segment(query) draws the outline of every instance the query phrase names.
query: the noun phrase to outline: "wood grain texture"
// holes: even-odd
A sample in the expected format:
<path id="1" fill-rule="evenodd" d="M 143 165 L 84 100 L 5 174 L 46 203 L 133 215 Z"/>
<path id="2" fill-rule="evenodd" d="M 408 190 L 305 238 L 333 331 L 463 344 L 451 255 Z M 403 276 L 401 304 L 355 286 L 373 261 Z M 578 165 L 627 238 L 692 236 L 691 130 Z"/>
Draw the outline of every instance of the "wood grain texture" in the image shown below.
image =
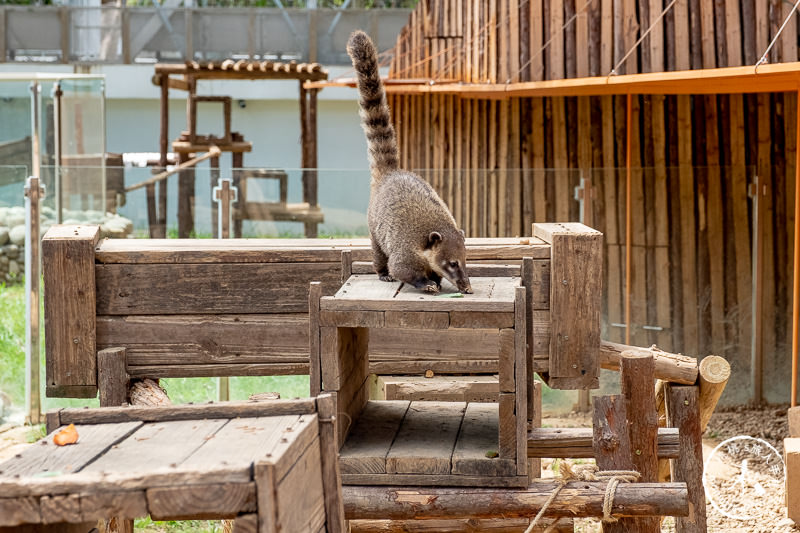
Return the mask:
<path id="1" fill-rule="evenodd" d="M 434 474 L 445 475 L 450 474 L 452 453 L 463 417 L 466 405 L 461 403 L 429 402 L 413 402 L 406 413 L 403 423 L 387 456 L 386 469 L 389 474 Z"/>
<path id="2" fill-rule="evenodd" d="M 498 379 L 491 375 L 459 376 L 434 376 L 430 378 L 419 376 L 399 376 L 384 375 L 376 377 L 376 388 L 378 396 L 372 399 L 388 400 L 439 401 L 474 402 L 486 403 L 497 402 L 497 397 L 499 386 Z"/>
<path id="3" fill-rule="evenodd" d="M 687 483 L 689 503 L 689 516 L 676 518 L 676 526 L 687 532 L 707 532 L 706 502 L 703 478 L 702 428 L 700 424 L 699 393 L 698 387 L 669 385 L 666 394 L 668 425 L 679 429 L 682 437 L 679 456 L 671 461 L 671 480 Z"/>
<path id="4" fill-rule="evenodd" d="M 170 520 L 234 518 L 240 513 L 248 513 L 256 511 L 257 507 L 255 483 L 228 483 L 224 484 L 210 484 L 185 487 L 154 488 L 146 490 L 149 514 L 155 520 Z"/>
<path id="5" fill-rule="evenodd" d="M 97 287 L 97 314 L 108 315 L 197 314 L 222 313 L 241 314 L 264 313 L 295 313 L 308 312 L 308 282 L 322 281 L 323 292 L 334 290 L 339 284 L 338 263 L 285 264 L 277 263 L 252 264 L 248 263 L 204 264 L 96 265 L 95 272 Z M 290 277 L 284 276 L 288 269 L 294 274 Z"/>
<path id="6" fill-rule="evenodd" d="M 51 354 L 46 360 L 46 383 L 48 388 L 63 386 L 96 386 L 96 375 L 95 314 L 93 310 L 95 306 L 94 248 L 99 238 L 99 226 L 55 226 L 49 230 L 42 240 L 42 265 L 44 285 L 44 308 L 46 353 Z"/>
<path id="7" fill-rule="evenodd" d="M 498 429 L 499 425 L 498 406 L 493 404 L 468 403 L 452 456 L 452 473 L 462 475 L 490 476 L 505 475 L 514 475 L 516 471 L 516 466 L 514 462 L 498 457 Z"/>
<path id="8" fill-rule="evenodd" d="M 321 462 L 321 471 L 324 496 L 326 519 L 326 530 L 332 532 L 337 531 L 346 532 L 346 526 L 343 505 L 341 494 L 341 478 L 340 463 L 338 457 L 338 439 L 336 434 L 335 415 L 336 404 L 334 398 L 329 395 L 320 395 L 317 400 Z"/>
<path id="9" fill-rule="evenodd" d="M 594 458 L 592 446 L 592 428 L 534 428 L 527 433 L 527 454 L 529 458 L 555 458 L 559 457 L 570 458 Z M 676 458 L 679 452 L 679 433 L 677 429 L 669 428 L 658 428 L 658 458 Z"/>
<path id="10" fill-rule="evenodd" d="M 343 474 L 366 473 L 386 473 L 386 459 L 393 441 L 403 421 L 409 406 L 410 401 L 369 401 L 350 431 L 349 437 L 339 452 L 339 460 Z"/>
<path id="11" fill-rule="evenodd" d="M 305 450 L 275 487 L 278 519 L 277 531 L 318 531 L 325 523 L 325 504 L 323 491 L 319 440 L 317 439 L 307 446 Z M 330 531 L 336 531 L 332 524 Z"/>
<path id="12" fill-rule="evenodd" d="M 99 351 L 97 355 L 99 399 L 100 405 L 104 407 L 111 406 L 119 406 L 127 403 L 127 391 L 129 383 L 129 378 L 127 373 L 126 354 L 125 348 L 107 348 Z"/>

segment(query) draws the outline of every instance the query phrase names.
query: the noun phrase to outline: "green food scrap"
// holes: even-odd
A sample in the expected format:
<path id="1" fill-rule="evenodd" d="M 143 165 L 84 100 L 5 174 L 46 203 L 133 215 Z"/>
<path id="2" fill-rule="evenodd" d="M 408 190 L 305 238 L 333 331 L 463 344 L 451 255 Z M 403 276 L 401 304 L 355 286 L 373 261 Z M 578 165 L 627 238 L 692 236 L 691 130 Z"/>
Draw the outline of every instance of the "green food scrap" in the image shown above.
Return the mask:
<path id="1" fill-rule="evenodd" d="M 495 458 L 499 456 L 499 453 L 496 451 L 494 450 L 490 450 L 486 452 L 485 455 L 488 458 Z"/>

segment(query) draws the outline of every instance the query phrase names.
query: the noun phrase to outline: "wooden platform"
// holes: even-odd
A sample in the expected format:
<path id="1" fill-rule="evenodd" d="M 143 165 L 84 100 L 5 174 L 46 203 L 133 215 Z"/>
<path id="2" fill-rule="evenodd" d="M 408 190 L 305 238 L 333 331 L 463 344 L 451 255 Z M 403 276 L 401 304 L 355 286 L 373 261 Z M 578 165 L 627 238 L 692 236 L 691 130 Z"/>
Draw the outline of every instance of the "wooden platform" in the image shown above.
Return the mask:
<path id="1" fill-rule="evenodd" d="M 75 445 L 55 446 L 52 433 L 0 465 L 0 530 L 25 524 L 50 524 L 48 531 L 62 531 L 63 524 L 80 524 L 114 516 L 125 520 L 149 515 L 155 520 L 234 518 L 243 531 L 258 531 L 258 522 L 286 531 L 317 531 L 326 530 L 326 497 L 337 502 L 336 489 L 328 495 L 324 454 L 335 455 L 332 436 L 321 437 L 314 399 L 267 402 L 242 402 L 226 404 L 148 408 L 69 409 L 47 414 L 50 427 L 74 422 L 80 438 Z M 328 524 L 327 532 L 341 530 Z"/>
<path id="2" fill-rule="evenodd" d="M 517 476 L 516 463 L 512 460 L 500 458 L 498 453 L 499 413 L 497 404 L 450 402 L 369 401 L 364 408 L 340 451 L 340 462 L 344 484 L 425 485 L 473 485 L 477 476 L 489 486 L 514 486 L 527 483 L 527 476 Z"/>

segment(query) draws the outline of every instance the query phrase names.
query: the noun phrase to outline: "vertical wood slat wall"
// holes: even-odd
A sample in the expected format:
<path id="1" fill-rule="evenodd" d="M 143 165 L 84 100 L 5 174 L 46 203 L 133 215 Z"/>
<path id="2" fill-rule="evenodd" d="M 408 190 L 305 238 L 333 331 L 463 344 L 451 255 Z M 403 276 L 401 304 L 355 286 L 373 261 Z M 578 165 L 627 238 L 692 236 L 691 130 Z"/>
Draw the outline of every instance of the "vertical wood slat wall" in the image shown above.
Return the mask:
<path id="1" fill-rule="evenodd" d="M 763 192 L 764 286 L 764 382 L 785 383 L 783 355 L 790 344 L 791 278 L 796 100 L 794 93 L 756 95 L 682 96 L 653 95 L 633 97 L 632 173 L 632 342 L 695 355 L 717 353 L 733 363 L 735 382 L 728 397 L 746 402 L 751 336 L 752 247 L 755 209 L 747 187 L 757 175 Z M 593 180 L 592 225 L 605 234 L 605 338 L 624 340 L 624 324 L 626 97 L 565 97 L 494 100 L 427 94 L 388 96 L 400 140 L 402 166 L 420 171 L 438 191 L 469 236 L 529 236 L 532 222 L 577 220 L 580 212 L 572 194 L 582 175 Z M 390 78 L 424 78 L 497 83 L 607 75 L 662 13 L 671 0 L 421 0 L 399 38 L 390 69 Z M 679 0 L 616 72 L 620 73 L 652 72 L 755 64 L 792 7 L 781 0 Z M 798 24 L 793 18 L 771 53 L 770 62 L 798 61 Z M 765 388 L 766 400 L 785 401 L 783 388 Z"/>

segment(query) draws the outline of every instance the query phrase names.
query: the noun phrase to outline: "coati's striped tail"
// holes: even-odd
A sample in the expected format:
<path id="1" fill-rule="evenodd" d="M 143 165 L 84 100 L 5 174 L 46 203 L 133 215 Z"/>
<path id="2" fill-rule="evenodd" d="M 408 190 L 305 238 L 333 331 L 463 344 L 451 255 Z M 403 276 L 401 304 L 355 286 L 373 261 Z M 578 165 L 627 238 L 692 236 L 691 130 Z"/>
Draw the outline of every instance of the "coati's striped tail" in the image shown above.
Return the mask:
<path id="1" fill-rule="evenodd" d="M 350 36 L 347 46 L 347 50 L 357 74 L 360 97 L 360 113 L 362 125 L 366 135 L 372 180 L 378 181 L 387 172 L 398 168 L 399 161 L 396 135 L 392 124 L 383 86 L 379 74 L 377 52 L 369 37 L 363 31 L 356 31 Z"/>

